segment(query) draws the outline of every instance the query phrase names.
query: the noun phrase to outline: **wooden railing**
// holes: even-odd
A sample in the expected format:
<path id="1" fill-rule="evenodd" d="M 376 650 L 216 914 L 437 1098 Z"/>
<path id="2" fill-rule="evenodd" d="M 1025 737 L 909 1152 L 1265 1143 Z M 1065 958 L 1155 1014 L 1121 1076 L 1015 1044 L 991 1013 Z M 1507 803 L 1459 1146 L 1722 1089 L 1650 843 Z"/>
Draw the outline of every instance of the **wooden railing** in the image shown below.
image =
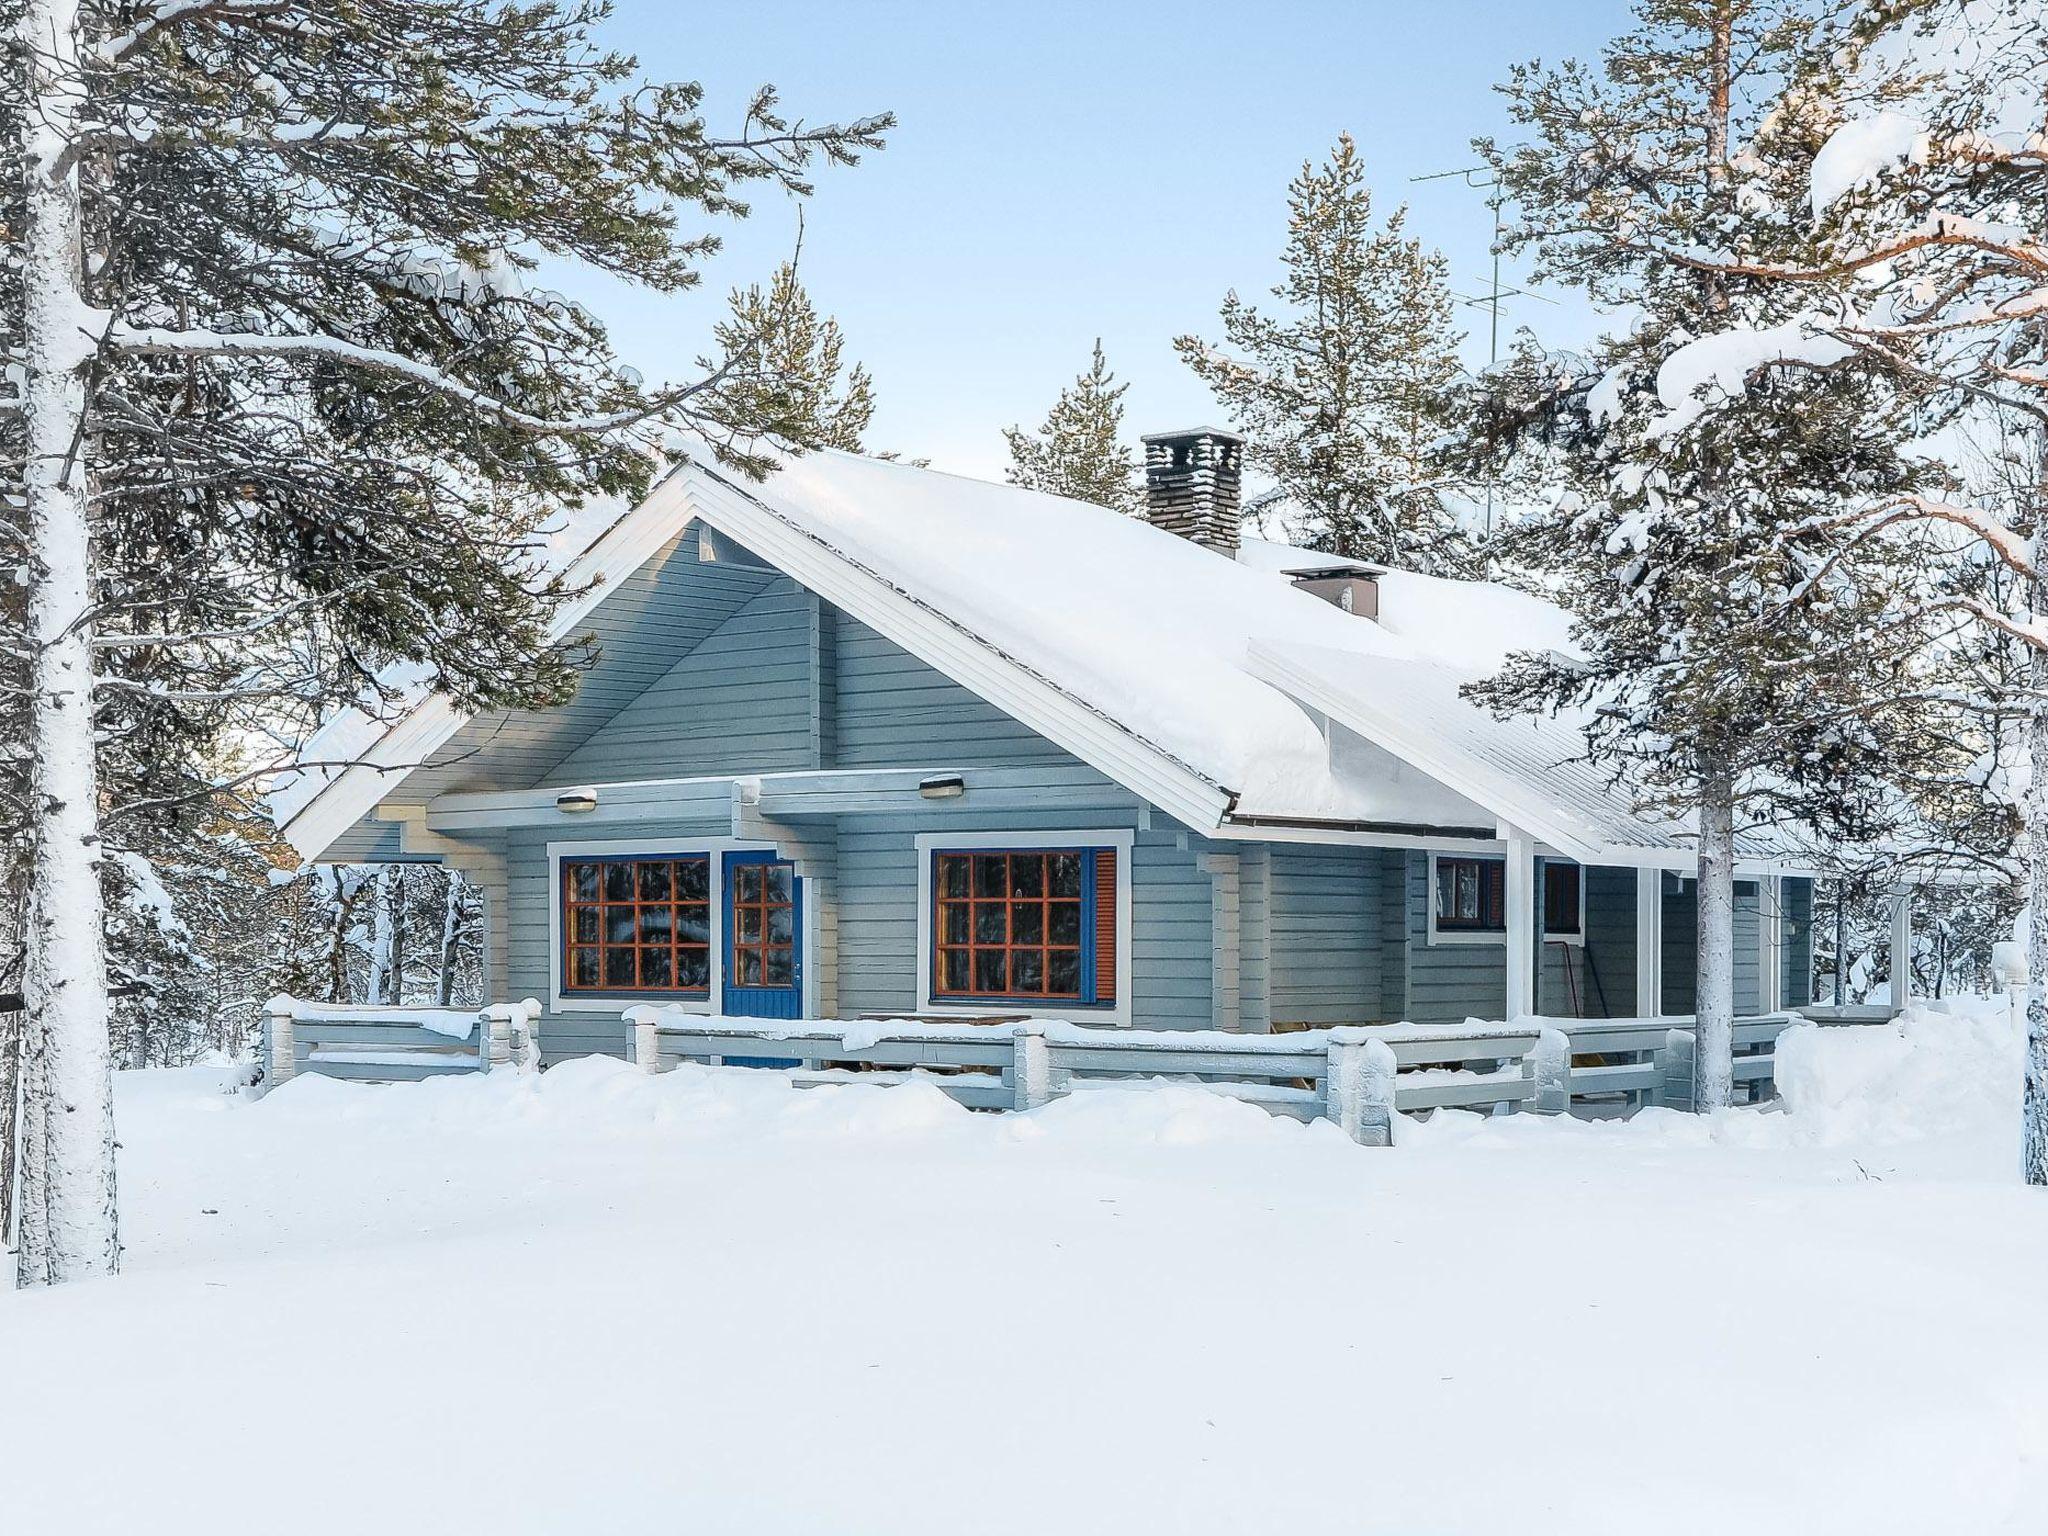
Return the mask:
<path id="1" fill-rule="evenodd" d="M 266 1087 L 274 1087 L 306 1072 L 348 1080 L 375 1082 L 414 1081 L 429 1077 L 539 1064 L 533 1027 L 542 1010 L 538 1000 L 489 1005 L 481 1009 L 406 1008 L 397 1006 L 320 1004 L 279 996 L 264 1005 L 263 1054 Z"/>
<path id="2" fill-rule="evenodd" d="M 983 1024 L 908 1020 L 841 1022 L 742 1020 L 643 1006 L 628 1010 L 636 1062 L 646 1071 L 663 1071 L 683 1061 L 716 1064 L 730 1057 L 797 1059 L 791 1078 L 798 1086 L 926 1080 L 968 1108 L 1026 1110 L 1060 1096 L 1115 1084 L 1160 1079 L 1188 1080 L 1298 1120 L 1329 1118 L 1364 1145 L 1388 1145 L 1398 1113 L 1444 1108 L 1561 1113 L 1619 1103 L 1692 1107 L 1693 1035 L 1690 1020 L 1527 1020 L 1511 1025 L 1341 1027 L 1272 1035 L 1103 1029 L 1058 1022 Z M 1770 1090 L 1776 1037 L 1795 1017 L 1774 1015 L 1737 1021 L 1735 1078 L 1743 1094 L 1760 1096 Z"/>

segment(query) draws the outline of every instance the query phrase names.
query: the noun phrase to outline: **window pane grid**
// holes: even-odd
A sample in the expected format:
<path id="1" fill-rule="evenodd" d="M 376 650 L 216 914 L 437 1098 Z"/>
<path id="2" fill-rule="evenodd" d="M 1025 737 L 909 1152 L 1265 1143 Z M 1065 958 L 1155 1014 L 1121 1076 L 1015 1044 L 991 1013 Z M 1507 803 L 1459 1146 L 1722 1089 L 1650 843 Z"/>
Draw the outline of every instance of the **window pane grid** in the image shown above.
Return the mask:
<path id="1" fill-rule="evenodd" d="M 563 990 L 595 990 L 705 994 L 709 985 L 709 868 L 707 855 L 672 859 L 563 861 L 563 894 L 568 948 Z"/>
<path id="2" fill-rule="evenodd" d="M 1082 891 L 1080 854 L 1069 849 L 1039 852 L 939 854 L 937 861 L 938 963 L 934 986 L 935 996 L 1082 998 Z"/>
<path id="3" fill-rule="evenodd" d="M 1470 858 L 1439 858 L 1436 865 L 1435 916 L 1438 930 L 1498 931 L 1504 928 L 1503 878 L 1505 866 L 1498 860 Z"/>
<path id="4" fill-rule="evenodd" d="M 731 984 L 746 987 L 794 987 L 794 880 L 792 867 L 784 863 L 735 864 L 731 869 Z"/>

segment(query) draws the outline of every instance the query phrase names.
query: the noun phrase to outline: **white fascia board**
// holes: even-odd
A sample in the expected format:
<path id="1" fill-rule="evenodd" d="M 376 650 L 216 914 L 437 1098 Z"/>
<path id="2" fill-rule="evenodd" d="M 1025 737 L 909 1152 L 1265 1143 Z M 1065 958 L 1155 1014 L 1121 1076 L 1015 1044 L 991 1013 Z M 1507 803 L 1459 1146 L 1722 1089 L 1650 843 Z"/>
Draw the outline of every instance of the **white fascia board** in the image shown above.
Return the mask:
<path id="1" fill-rule="evenodd" d="M 895 588 L 884 578 L 718 477 L 693 465 L 678 476 L 699 519 L 755 552 L 794 580 L 1144 799 L 1196 830 L 1217 827 L 1234 796 L 966 628 Z"/>
<path id="2" fill-rule="evenodd" d="M 1504 822 L 1529 831 L 1564 854 L 1582 863 L 1612 862 L 1613 847 L 1558 817 L 1553 808 L 1526 787 L 1459 754 L 1447 751 L 1420 732 L 1406 730 L 1396 722 L 1359 707 L 1356 700 L 1327 689 L 1320 680 L 1294 666 L 1287 658 L 1254 641 L 1247 652 L 1254 673 L 1300 702 L 1329 715 L 1461 795 L 1495 813 Z"/>
<path id="3" fill-rule="evenodd" d="M 430 694 L 391 725 L 364 757 L 328 783 L 278 830 L 305 859 L 314 859 L 390 793 L 473 718 L 439 693 Z M 547 632 L 550 644 L 568 636 L 608 594 L 615 583 L 637 571 L 689 523 L 688 510 L 671 471 L 634 510 L 611 523 L 563 573 L 564 583 L 576 591 L 553 615 Z"/>

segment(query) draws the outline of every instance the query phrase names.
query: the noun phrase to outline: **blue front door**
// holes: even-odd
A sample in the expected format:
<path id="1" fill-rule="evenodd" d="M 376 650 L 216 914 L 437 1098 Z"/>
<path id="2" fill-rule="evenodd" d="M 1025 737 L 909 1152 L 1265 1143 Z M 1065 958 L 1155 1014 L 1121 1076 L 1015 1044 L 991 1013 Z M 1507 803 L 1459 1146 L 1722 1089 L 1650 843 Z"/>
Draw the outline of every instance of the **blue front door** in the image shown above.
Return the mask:
<path id="1" fill-rule="evenodd" d="M 768 852 L 731 852 L 724 854 L 724 959 L 721 1009 L 732 1016 L 792 1019 L 802 1016 L 802 891 L 793 863 Z"/>

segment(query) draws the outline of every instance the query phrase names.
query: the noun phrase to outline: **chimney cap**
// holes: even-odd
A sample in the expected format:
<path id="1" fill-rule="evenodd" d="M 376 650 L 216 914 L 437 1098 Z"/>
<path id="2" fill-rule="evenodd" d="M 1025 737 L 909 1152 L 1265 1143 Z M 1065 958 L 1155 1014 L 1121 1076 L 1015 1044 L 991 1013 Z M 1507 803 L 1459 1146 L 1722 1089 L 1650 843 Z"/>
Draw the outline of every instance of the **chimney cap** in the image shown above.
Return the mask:
<path id="1" fill-rule="evenodd" d="M 1212 438 L 1242 444 L 1246 441 L 1243 435 L 1231 430 L 1212 426 L 1197 426 L 1188 428 L 1143 434 L 1140 440 L 1145 444 L 1201 438 Z"/>

